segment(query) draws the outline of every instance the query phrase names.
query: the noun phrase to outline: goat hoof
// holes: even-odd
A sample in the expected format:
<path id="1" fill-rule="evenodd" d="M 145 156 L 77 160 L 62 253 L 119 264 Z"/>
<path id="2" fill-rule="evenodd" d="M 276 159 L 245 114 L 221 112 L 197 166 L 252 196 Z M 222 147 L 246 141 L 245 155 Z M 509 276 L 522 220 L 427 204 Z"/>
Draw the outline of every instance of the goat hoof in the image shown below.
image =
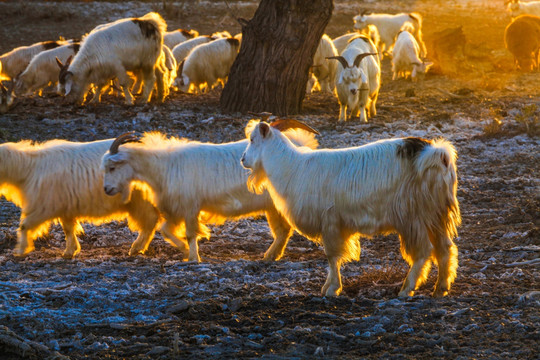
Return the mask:
<path id="1" fill-rule="evenodd" d="M 399 298 L 403 298 L 412 297 L 414 295 L 414 291 L 407 291 L 403 290 L 399 292 L 398 296 Z"/>
<path id="2" fill-rule="evenodd" d="M 13 254 L 15 257 L 22 258 L 26 257 L 28 254 L 34 250 L 34 247 L 29 247 L 25 249 L 21 249 L 17 248 L 13 251 Z"/>
<path id="3" fill-rule="evenodd" d="M 273 254 L 274 253 L 268 253 L 264 255 L 263 260 L 263 261 L 268 262 L 273 262 L 278 260 L 282 257 L 281 256 Z"/>
<path id="4" fill-rule="evenodd" d="M 435 298 L 440 298 L 444 297 L 448 295 L 448 290 L 438 289 L 437 289 L 433 292 L 432 296 Z"/>
<path id="5" fill-rule="evenodd" d="M 144 253 L 144 251 L 140 249 L 130 249 L 130 250 L 128 254 L 129 256 L 134 257 L 139 255 L 143 255 Z"/>

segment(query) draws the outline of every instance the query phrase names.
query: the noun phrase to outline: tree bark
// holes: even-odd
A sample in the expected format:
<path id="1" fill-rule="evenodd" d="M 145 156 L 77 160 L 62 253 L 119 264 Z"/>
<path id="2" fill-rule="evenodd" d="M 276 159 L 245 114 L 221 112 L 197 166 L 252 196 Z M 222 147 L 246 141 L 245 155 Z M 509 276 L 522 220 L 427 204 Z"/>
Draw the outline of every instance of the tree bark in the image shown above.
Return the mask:
<path id="1" fill-rule="evenodd" d="M 240 51 L 231 69 L 227 83 L 223 90 L 220 101 L 222 110 L 228 112 L 267 111 L 280 116 L 300 113 L 304 99 L 310 66 L 320 40 L 329 21 L 333 10 L 333 0 L 262 0 L 252 19 L 244 23 L 242 29 L 242 43 Z"/>

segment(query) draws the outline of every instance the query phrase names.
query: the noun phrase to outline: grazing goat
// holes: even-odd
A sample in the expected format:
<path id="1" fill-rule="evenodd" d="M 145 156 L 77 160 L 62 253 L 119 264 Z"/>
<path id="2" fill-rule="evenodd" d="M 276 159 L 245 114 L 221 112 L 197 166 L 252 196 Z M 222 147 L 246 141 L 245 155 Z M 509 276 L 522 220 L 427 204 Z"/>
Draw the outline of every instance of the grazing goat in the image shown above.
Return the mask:
<path id="1" fill-rule="evenodd" d="M 190 30 L 179 29 L 163 33 L 163 43 L 172 50 L 176 45 L 199 36 L 199 33 L 195 30 Z"/>
<path id="2" fill-rule="evenodd" d="M 173 55 L 177 63 L 180 64 L 189 54 L 196 46 L 206 43 L 210 42 L 215 39 L 208 35 L 204 35 L 186 41 L 175 46 L 172 50 Z"/>
<path id="3" fill-rule="evenodd" d="M 24 72 L 17 77 L 15 91 L 18 95 L 21 94 L 32 93 L 36 91 L 40 91 L 50 84 L 55 84 L 58 82 L 60 71 L 64 62 L 75 55 L 79 51 L 80 43 L 72 43 L 57 47 L 53 49 L 40 52 L 31 60 Z"/>
<path id="4" fill-rule="evenodd" d="M 313 59 L 312 71 L 319 83 L 322 91 L 332 93 L 335 87 L 335 76 L 337 64 L 334 60 L 333 62 L 327 59 L 338 55 L 337 51 L 330 37 L 324 34 L 320 41 Z"/>
<path id="5" fill-rule="evenodd" d="M 223 85 L 229 73 L 231 67 L 238 53 L 240 45 L 240 40 L 233 38 L 224 38 L 196 46 L 180 64 L 177 74 L 176 86 L 183 92 L 194 91 L 195 93 L 204 92 L 213 88 L 219 82 Z"/>
<path id="6" fill-rule="evenodd" d="M 330 59 L 335 59 L 339 61 L 336 73 L 336 91 L 340 105 L 340 110 L 339 121 L 347 121 L 347 107 L 351 112 L 351 117 L 360 116 L 360 121 L 367 122 L 368 115 L 371 117 L 376 115 L 376 103 L 380 86 L 380 63 L 376 48 L 369 38 L 359 34 L 358 37 L 350 41 L 347 47 L 340 56 L 331 57 Z M 366 107 L 370 112 L 366 115 Z"/>
<path id="7" fill-rule="evenodd" d="M 80 245 L 76 235 L 83 232 L 80 221 L 87 221 L 98 224 L 108 221 L 128 218 L 130 228 L 140 232 L 134 245 L 147 242 L 152 238 L 160 215 L 153 205 L 147 200 L 144 192 L 138 189 L 133 191 L 130 197 L 106 196 L 103 192 L 103 177 L 100 168 L 101 159 L 114 140 L 107 140 L 84 143 L 77 143 L 60 140 L 52 140 L 39 145 L 27 141 L 0 144 L 0 193 L 22 209 L 14 255 L 23 256 L 34 250 L 34 239 L 48 232 L 50 223 L 57 221 L 61 222 L 66 238 L 66 248 L 63 254 L 64 258 L 72 258 L 80 252 Z"/>
<path id="8" fill-rule="evenodd" d="M 531 15 L 540 16 L 540 1 L 536 1 L 522 2 L 518 0 L 508 0 L 510 1 L 505 1 L 504 5 L 507 6 L 508 11 L 511 13 L 511 17 L 514 18 L 520 15 Z"/>
<path id="9" fill-rule="evenodd" d="M 2 71 L 0 75 L 13 80 L 24 71 L 34 56 L 43 51 L 48 50 L 67 44 L 67 41 L 44 41 L 46 42 L 41 42 L 28 46 L 23 46 L 16 48 L 11 51 L 0 56 L 0 61 L 2 64 Z"/>
<path id="10" fill-rule="evenodd" d="M 10 81 L 8 87 L 5 87 L 0 81 L 0 114 L 3 114 L 7 112 L 12 105 L 13 103 L 14 98 L 13 89 L 14 85 L 13 81 Z"/>
<path id="11" fill-rule="evenodd" d="M 504 38 L 505 45 L 509 52 L 513 54 L 516 67 L 524 71 L 530 71 L 538 68 L 538 64 L 540 48 L 540 17 L 531 15 L 521 15 L 514 19 L 505 29 Z"/>
<path id="12" fill-rule="evenodd" d="M 133 97 L 130 91 L 132 81 L 126 71 L 140 72 L 144 83 L 144 87 L 140 102 L 148 102 L 156 80 L 155 72 L 158 60 L 162 50 L 163 38 L 162 34 L 166 29 L 166 23 L 158 13 L 149 13 L 141 18 L 122 19 L 110 24 L 98 26 L 84 38 L 79 52 L 73 59 L 67 70 L 60 73 L 59 84 L 60 93 L 65 93 L 68 98 L 80 104 L 84 103 L 84 98 L 92 83 L 96 84 L 100 89 L 109 83 L 113 78 L 117 78 L 119 83 L 123 88 L 126 104 L 133 105 Z M 158 98 L 163 98 L 163 89 L 158 87 Z"/>
<path id="13" fill-rule="evenodd" d="M 242 164 L 251 171 L 249 186 L 255 192 L 268 191 L 277 209 L 295 229 L 310 239 L 323 244 L 330 267 L 327 279 L 322 289 L 322 295 L 333 296 L 338 295 L 342 289 L 340 269 L 342 263 L 360 258 L 359 237 L 381 233 L 396 232 L 400 235 L 401 253 L 411 268 L 399 293 L 399 297 L 410 296 L 426 280 L 433 259 L 438 265 L 438 277 L 433 296 L 446 296 L 456 276 L 458 251 L 453 241 L 461 220 L 457 196 L 456 151 L 450 143 L 442 139 L 433 141 L 416 138 L 407 138 L 384 140 L 358 147 L 332 150 L 328 149 L 321 150 L 297 149 L 280 131 L 293 127 L 306 129 L 306 125 L 293 120 L 281 120 L 270 124 L 261 121 L 251 132 L 249 145 L 241 159 Z"/>
<path id="14" fill-rule="evenodd" d="M 380 37 L 380 52 L 390 52 L 394 43 L 396 37 L 405 22 L 409 22 L 413 24 L 414 28 L 413 34 L 420 47 L 420 56 L 423 57 L 427 56 L 426 48 L 422 38 L 422 18 L 420 14 L 416 13 L 412 13 L 408 14 L 404 13 L 394 15 L 388 14 L 373 14 L 367 15 L 363 14 L 355 16 L 353 19 L 355 23 L 354 25 L 355 29 L 361 30 L 370 24 L 375 25 L 378 30 Z"/>
<path id="15" fill-rule="evenodd" d="M 413 35 L 408 30 L 412 28 L 405 27 L 398 35 L 394 47 L 392 61 L 392 69 L 393 75 L 392 79 L 395 80 L 399 77 L 407 77 L 410 72 L 412 82 L 424 79 L 426 73 L 433 63 L 419 57 L 420 48 Z"/>
<path id="16" fill-rule="evenodd" d="M 189 252 L 189 261 L 200 261 L 197 240 L 201 237 L 209 238 L 210 232 L 204 223 L 221 223 L 229 219 L 236 219 L 260 213 L 265 213 L 275 240 L 264 256 L 264 260 L 276 260 L 281 257 L 287 242 L 292 233 L 290 226 L 276 210 L 268 194 L 256 195 L 248 191 L 246 184 L 248 177 L 247 171 L 243 169 L 238 160 L 247 146 L 247 140 L 223 144 L 202 143 L 174 138 L 166 139 L 164 135 L 157 133 L 146 133 L 139 142 L 118 147 L 125 142 L 138 141 L 139 137 L 129 134 L 121 135 L 103 158 L 102 165 L 104 172 L 104 191 L 111 196 L 121 192 L 124 197 L 128 197 L 132 182 L 142 182 L 150 187 L 154 195 L 155 203 L 165 220 L 161 232 L 167 240 L 184 252 Z M 314 147 L 318 146 L 314 137 L 307 133 L 296 132 L 286 134 L 299 144 Z M 139 251 L 144 252 L 148 246 L 149 243 L 140 243 Z"/>

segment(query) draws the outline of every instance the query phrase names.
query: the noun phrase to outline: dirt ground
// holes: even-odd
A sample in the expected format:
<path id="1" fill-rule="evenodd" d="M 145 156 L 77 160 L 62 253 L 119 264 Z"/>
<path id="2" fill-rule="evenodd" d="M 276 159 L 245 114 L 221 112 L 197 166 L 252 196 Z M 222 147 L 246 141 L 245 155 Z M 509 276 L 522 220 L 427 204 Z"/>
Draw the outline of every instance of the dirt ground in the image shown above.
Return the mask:
<path id="1" fill-rule="evenodd" d="M 335 1 L 335 11 L 326 33 L 333 37 L 352 30 L 352 17 L 364 9 L 384 12 L 419 11 L 424 17 L 424 32 L 429 54 L 433 57 L 435 33 L 461 25 L 467 41 L 459 52 L 438 53 L 439 62 L 422 86 L 404 80 L 392 81 L 389 59 L 382 63 L 383 82 L 376 116 L 366 124 L 354 120 L 337 124 L 339 106 L 333 94 L 316 93 L 306 96 L 303 113 L 295 117 L 319 129 L 321 147 L 333 148 L 360 145 L 383 138 L 408 136 L 447 137 L 458 148 L 459 197 L 463 221 L 456 243 L 459 249 L 459 273 L 448 298 L 434 299 L 430 296 L 436 277 L 436 266 L 426 282 L 411 299 L 396 298 L 408 268 L 399 251 L 399 239 L 394 235 L 362 239 L 362 260 L 343 265 L 344 294 L 334 299 L 319 296 L 328 267 L 321 247 L 296 234 L 291 240 L 282 261 L 262 263 L 262 255 L 272 241 L 265 219 L 247 219 L 212 228 L 212 239 L 200 241 L 201 264 L 181 262 L 182 255 L 158 234 L 146 256 L 128 257 L 128 250 L 135 237 L 122 221 L 100 226 L 85 224 L 81 253 L 74 261 L 60 258 L 65 244 L 61 228 L 55 224 L 48 235 L 36 241 L 36 251 L 21 260 L 13 256 L 20 211 L 11 203 L 0 201 L 0 359 L 89 358 L 93 359 L 148 358 L 319 358 L 463 359 L 467 358 L 538 359 L 540 351 L 540 122 L 538 75 L 517 73 L 501 39 L 510 18 L 500 1 Z M 248 115 L 220 113 L 218 89 L 202 96 L 174 93 L 162 104 L 126 107 L 120 98 L 105 95 L 100 105 L 83 107 L 64 106 L 61 98 L 53 94 L 21 98 L 10 112 L 0 117 L 0 141 L 64 139 L 87 141 L 114 137 L 126 131 L 157 131 L 201 141 L 222 142 L 241 140 Z M 102 23 L 155 10 L 161 12 L 171 28 L 193 28 L 204 34 L 225 29 L 234 34 L 241 30 L 222 1 L 144 2 L 31 2 L 0 2 L 0 53 L 38 41 L 77 37 Z M 256 1 L 229 1 L 237 17 L 250 18 L 257 6 Z"/>

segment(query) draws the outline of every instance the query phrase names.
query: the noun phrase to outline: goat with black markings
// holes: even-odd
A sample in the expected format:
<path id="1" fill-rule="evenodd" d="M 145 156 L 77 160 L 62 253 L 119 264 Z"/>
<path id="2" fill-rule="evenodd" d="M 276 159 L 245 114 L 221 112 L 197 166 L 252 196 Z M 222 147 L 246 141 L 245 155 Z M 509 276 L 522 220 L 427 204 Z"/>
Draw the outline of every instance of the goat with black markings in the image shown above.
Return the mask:
<path id="1" fill-rule="evenodd" d="M 399 293 L 400 297 L 411 296 L 427 277 L 433 260 L 438 264 L 438 277 L 433 296 L 445 296 L 455 278 L 458 265 L 458 251 L 452 239 L 457 236 L 457 227 L 461 221 L 457 193 L 456 151 L 450 143 L 441 139 L 432 141 L 416 138 L 405 138 L 382 140 L 359 147 L 313 150 L 295 147 L 281 132 L 292 127 L 306 129 L 306 125 L 293 120 L 283 120 L 269 124 L 261 121 L 251 132 L 249 144 L 241 160 L 244 167 L 252 170 L 249 179 L 249 187 L 257 193 L 268 191 L 277 209 L 296 230 L 315 242 L 322 243 L 330 266 L 328 277 L 321 293 L 328 296 L 338 295 L 342 289 L 340 269 L 342 263 L 360 258 L 359 237 L 396 232 L 400 235 L 402 257 L 412 266 Z"/>

